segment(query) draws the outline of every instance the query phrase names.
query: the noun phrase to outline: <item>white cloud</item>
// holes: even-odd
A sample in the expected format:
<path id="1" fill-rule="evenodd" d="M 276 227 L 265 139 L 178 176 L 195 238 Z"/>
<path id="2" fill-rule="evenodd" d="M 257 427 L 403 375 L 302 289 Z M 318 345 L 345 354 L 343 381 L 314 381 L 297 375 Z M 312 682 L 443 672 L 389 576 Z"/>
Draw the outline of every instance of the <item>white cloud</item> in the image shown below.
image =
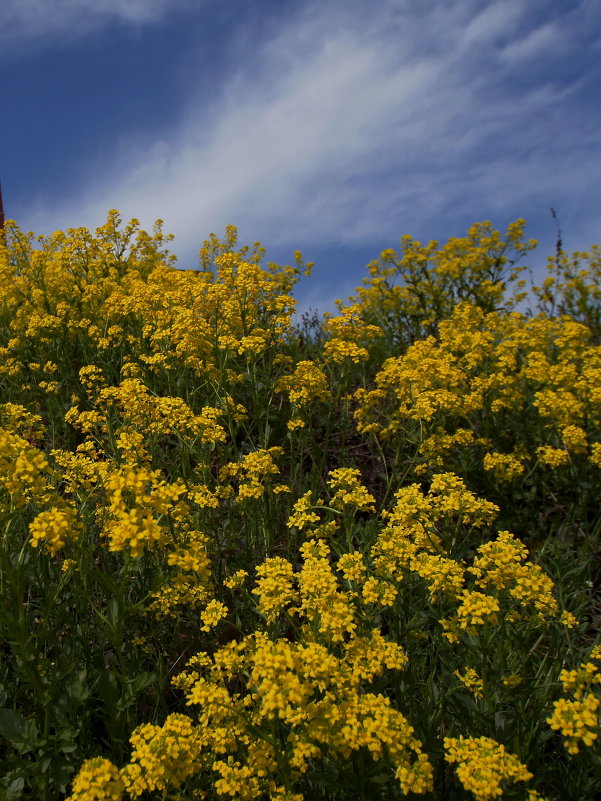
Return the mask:
<path id="1" fill-rule="evenodd" d="M 149 224 L 159 216 L 176 236 L 176 250 L 190 257 L 208 231 L 221 232 L 227 223 L 238 224 L 243 238 L 293 246 L 301 242 L 368 242 L 415 232 L 437 218 L 456 219 L 459 210 L 472 221 L 496 214 L 521 216 L 525 205 L 557 203 L 558 191 L 577 191 L 578 180 L 600 181 L 599 160 L 580 160 L 572 142 L 580 135 L 577 119 L 566 119 L 552 128 L 549 120 L 560 112 L 570 93 L 546 78 L 523 86 L 522 61 L 531 52 L 542 52 L 553 31 L 526 22 L 527 3 L 491 3 L 482 12 L 480 2 L 426 3 L 414 14 L 415 5 L 388 0 L 377 14 L 371 2 L 340 2 L 304 4 L 269 40 L 257 41 L 242 57 L 238 71 L 218 86 L 208 113 L 204 97 L 190 95 L 182 126 L 160 141 L 122 138 L 116 145 L 114 165 L 99 164 L 88 173 L 81 195 L 56 208 L 40 202 L 27 223 L 35 230 L 101 222 L 108 208 L 114 207 Z M 499 32 L 512 37 L 512 50 L 488 46 Z"/>
<path id="2" fill-rule="evenodd" d="M 463 44 L 469 46 L 475 43 L 481 44 L 513 31 L 519 19 L 525 13 L 523 3 L 515 1 L 510 3 L 503 0 L 499 0 L 479 9 L 473 18 L 469 20 L 462 34 Z"/>
<path id="3" fill-rule="evenodd" d="M 503 49 L 502 54 L 503 59 L 513 64 L 537 57 L 556 55 L 564 50 L 566 45 L 566 31 L 562 32 L 554 23 L 546 23 L 530 32 L 522 39 L 512 42 Z"/>
<path id="4" fill-rule="evenodd" d="M 119 21 L 135 24 L 143 24 L 157 22 L 169 11 L 192 2 L 194 0 L 3 0 L 0 4 L 0 43 L 15 45 L 24 40 L 60 35 L 72 38 L 88 33 L 112 22 Z"/>

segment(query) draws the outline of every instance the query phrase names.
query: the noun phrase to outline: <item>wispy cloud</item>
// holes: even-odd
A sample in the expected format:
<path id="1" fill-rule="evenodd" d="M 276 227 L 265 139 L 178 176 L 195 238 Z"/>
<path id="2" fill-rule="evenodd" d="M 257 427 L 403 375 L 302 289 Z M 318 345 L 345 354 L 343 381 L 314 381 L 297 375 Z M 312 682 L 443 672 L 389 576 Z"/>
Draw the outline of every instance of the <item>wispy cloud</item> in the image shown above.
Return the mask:
<path id="1" fill-rule="evenodd" d="M 553 23 L 545 23 L 529 32 L 525 37 L 509 44 L 502 52 L 502 58 L 510 64 L 516 64 L 537 57 L 548 58 L 566 49 L 568 42 L 557 24 Z"/>
<path id="2" fill-rule="evenodd" d="M 168 12 L 179 6 L 189 5 L 192 0 L 2 0 L 0 7 L 0 42 L 6 45 L 16 46 L 24 40 L 28 40 L 59 35 L 72 39 L 116 21 L 137 24 L 157 22 Z"/>
<path id="3" fill-rule="evenodd" d="M 601 184 L 601 161 L 581 148 L 588 136 L 582 117 L 592 110 L 570 110 L 570 98 L 578 79 L 563 84 L 553 72 L 557 27 L 532 15 L 530 2 L 464 2 L 415 4 L 393 0 L 379 4 L 347 1 L 303 4 L 264 39 L 253 43 L 248 55 L 215 89 L 209 106 L 206 97 L 190 94 L 181 126 L 159 141 L 122 138 L 115 142 L 113 165 L 102 163 L 89 168 L 81 193 L 58 208 L 42 198 L 28 216 L 36 230 L 79 224 L 97 225 L 111 206 L 148 224 L 156 217 L 164 218 L 180 253 L 192 254 L 203 235 L 233 221 L 244 234 L 274 244 L 375 241 L 432 228 L 437 216 L 459 225 L 461 220 L 522 215 L 524 207 L 556 204 L 559 195 Z M 571 15 L 562 22 L 569 56 L 582 34 Z M 527 80 L 523 71 L 524 61 L 535 55 L 546 69 Z M 167 4 L 155 1 L 156 14 Z M 130 2 L 132 14 L 142 3 Z"/>

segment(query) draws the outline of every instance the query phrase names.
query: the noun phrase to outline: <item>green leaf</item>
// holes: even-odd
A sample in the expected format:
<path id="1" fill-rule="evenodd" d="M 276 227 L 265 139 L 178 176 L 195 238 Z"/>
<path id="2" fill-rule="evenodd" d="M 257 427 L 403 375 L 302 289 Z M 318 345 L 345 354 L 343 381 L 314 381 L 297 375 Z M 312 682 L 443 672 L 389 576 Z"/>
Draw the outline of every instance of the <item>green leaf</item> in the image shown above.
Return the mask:
<path id="1" fill-rule="evenodd" d="M 381 773 L 373 776 L 370 776 L 368 780 L 369 782 L 382 785 L 390 782 L 391 778 L 391 774 L 385 774 Z"/>
<path id="2" fill-rule="evenodd" d="M 101 674 L 97 684 L 97 691 L 107 708 L 110 709 L 114 708 L 118 701 L 121 693 L 118 678 L 113 671 L 106 671 Z"/>
<path id="3" fill-rule="evenodd" d="M 77 705 L 86 700 L 90 696 L 90 691 L 86 681 L 87 677 L 87 671 L 85 667 L 77 672 L 67 687 L 66 691 L 70 702 Z"/>
<path id="4" fill-rule="evenodd" d="M 23 743 L 26 733 L 27 720 L 14 710 L 4 708 L 0 710 L 0 735 L 7 739 L 13 743 Z"/>
<path id="5" fill-rule="evenodd" d="M 158 674 L 155 672 L 142 672 L 130 680 L 131 687 L 131 691 L 134 695 L 156 682 L 158 678 Z"/>
<path id="6" fill-rule="evenodd" d="M 32 718 L 26 721 L 24 734 L 22 742 L 16 744 L 20 754 L 24 754 L 36 750 L 39 736 L 37 724 Z"/>
<path id="7" fill-rule="evenodd" d="M 120 606 L 116 598 L 111 598 L 108 605 L 107 612 L 107 617 L 112 627 L 115 628 L 120 616 Z"/>
<path id="8" fill-rule="evenodd" d="M 8 782 L 4 781 L 0 786 L 0 801 L 18 801 L 23 797 L 22 793 L 24 786 L 24 779 L 21 777 L 17 777 Z"/>
<path id="9" fill-rule="evenodd" d="M 55 786 L 61 793 L 65 792 L 67 787 L 74 772 L 74 767 L 70 759 L 56 755 L 52 759 L 48 769 L 48 772 Z"/>

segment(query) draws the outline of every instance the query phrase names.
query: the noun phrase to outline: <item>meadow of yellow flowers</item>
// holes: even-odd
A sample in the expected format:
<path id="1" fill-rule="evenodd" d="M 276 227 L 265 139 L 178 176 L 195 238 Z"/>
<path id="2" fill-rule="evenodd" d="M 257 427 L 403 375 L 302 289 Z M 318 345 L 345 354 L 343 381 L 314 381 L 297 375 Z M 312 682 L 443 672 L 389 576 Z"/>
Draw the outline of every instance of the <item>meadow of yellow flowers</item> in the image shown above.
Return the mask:
<path id="1" fill-rule="evenodd" d="M 523 219 L 501 233 L 486 221 L 444 244 L 404 239 L 369 265 L 365 281 L 335 315 L 295 317 L 294 286 L 312 270 L 298 252 L 293 267 L 266 263 L 263 246 L 240 247 L 233 227 L 203 243 L 198 270 L 177 270 L 159 222 L 150 234 L 112 210 L 99 230 L 74 229 L 38 239 L 8 222 L 0 249 L 0 800 L 392 801 L 400 798 L 547 801 L 593 801 L 601 786 L 599 715 L 601 691 L 601 251 L 553 255 L 541 286 L 531 286 L 522 262 L 537 243 L 525 239 Z"/>

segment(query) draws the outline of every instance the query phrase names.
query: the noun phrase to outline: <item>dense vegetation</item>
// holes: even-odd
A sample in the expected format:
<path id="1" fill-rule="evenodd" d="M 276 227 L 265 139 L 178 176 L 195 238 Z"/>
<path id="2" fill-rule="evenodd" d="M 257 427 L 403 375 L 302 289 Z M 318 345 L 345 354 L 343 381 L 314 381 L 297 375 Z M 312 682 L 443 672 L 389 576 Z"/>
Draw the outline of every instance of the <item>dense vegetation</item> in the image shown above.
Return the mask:
<path id="1" fill-rule="evenodd" d="M 423 245 L 407 237 L 368 266 L 368 276 L 352 298 L 324 321 L 309 313 L 294 323 L 294 284 L 311 269 L 297 253 L 294 267 L 265 264 L 262 246 L 240 247 L 233 227 L 203 243 L 198 271 L 177 271 L 159 224 L 150 235 L 113 212 L 95 234 L 80 228 L 37 240 L 8 223 L 0 247 L 0 799 L 96 801 L 112 799 L 267 799 L 274 801 L 422 798 L 592 800 L 601 781 L 598 733 L 601 690 L 600 589 L 601 405 L 601 252 L 553 255 L 541 287 L 528 286 L 522 261 L 536 243 L 525 240 L 521 219 L 501 234 L 488 223 L 474 225 L 465 238 Z"/>

